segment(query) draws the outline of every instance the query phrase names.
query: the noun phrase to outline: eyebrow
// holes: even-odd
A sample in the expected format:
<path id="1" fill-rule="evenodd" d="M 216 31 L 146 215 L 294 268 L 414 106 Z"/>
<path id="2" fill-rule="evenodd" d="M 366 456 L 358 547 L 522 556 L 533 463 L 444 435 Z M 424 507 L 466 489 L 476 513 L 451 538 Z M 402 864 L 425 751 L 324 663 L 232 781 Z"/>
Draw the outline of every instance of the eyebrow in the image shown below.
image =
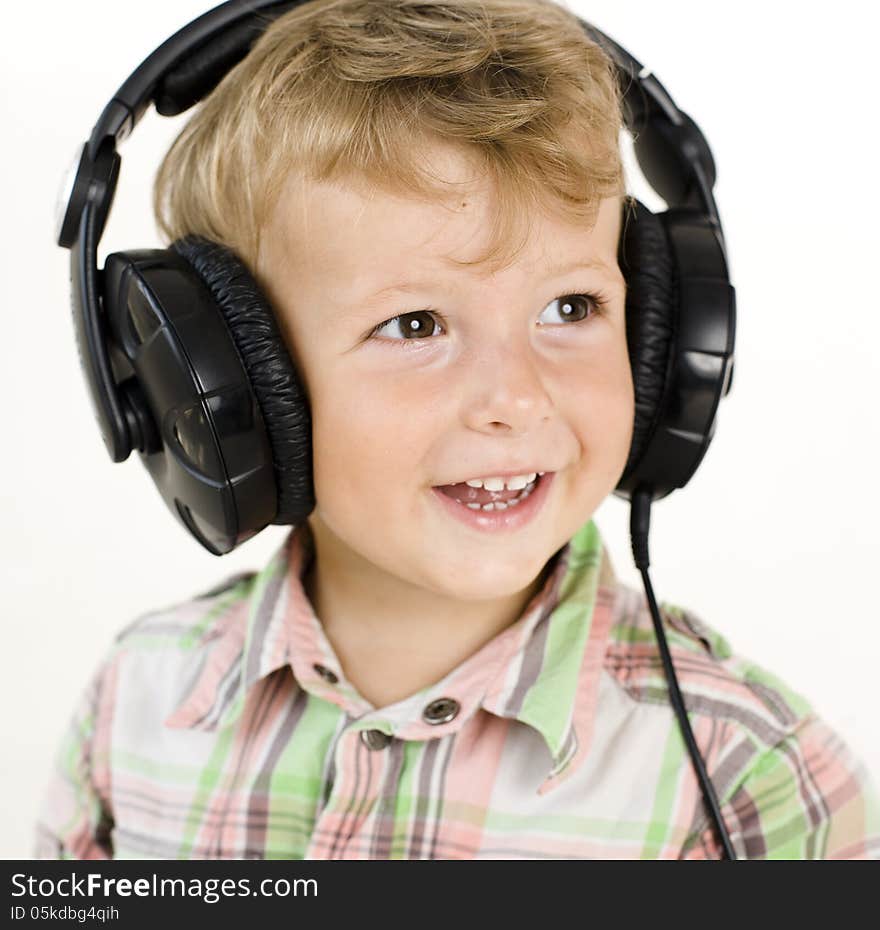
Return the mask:
<path id="1" fill-rule="evenodd" d="M 543 276 L 548 279 L 558 277 L 577 270 L 583 270 L 598 271 L 609 277 L 613 269 L 606 263 L 589 259 L 578 258 L 567 262 L 558 262 L 542 267 Z M 423 281 L 411 281 L 403 280 L 394 284 L 384 287 L 373 293 L 360 299 L 359 304 L 373 304 L 393 294 L 402 293 L 411 293 L 425 286 L 429 282 Z"/>

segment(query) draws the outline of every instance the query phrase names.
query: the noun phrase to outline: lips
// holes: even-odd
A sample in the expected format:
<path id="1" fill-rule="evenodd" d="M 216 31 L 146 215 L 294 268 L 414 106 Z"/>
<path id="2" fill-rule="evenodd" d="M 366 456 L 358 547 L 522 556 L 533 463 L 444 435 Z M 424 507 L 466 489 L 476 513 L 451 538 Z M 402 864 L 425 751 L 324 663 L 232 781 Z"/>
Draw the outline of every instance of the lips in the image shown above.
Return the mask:
<path id="1" fill-rule="evenodd" d="M 535 482 L 516 493 L 523 496 L 506 504 L 502 499 L 482 505 L 472 501 L 462 504 L 434 485 L 429 493 L 440 506 L 442 511 L 458 523 L 465 525 L 473 531 L 492 534 L 514 532 L 528 525 L 542 511 L 556 477 L 554 472 L 549 471 L 542 477 L 536 478 Z M 498 498 L 509 492 L 494 492 L 467 487 L 469 492 L 480 492 Z"/>
<path id="2" fill-rule="evenodd" d="M 515 477 L 520 476 L 526 479 L 533 475 L 538 476 L 544 474 L 552 469 L 541 469 L 522 468 L 511 470 L 500 470 L 494 471 L 488 470 L 473 476 L 467 476 L 452 482 L 434 485 L 435 487 L 446 486 L 450 484 L 465 483 L 476 478 L 485 481 L 490 477 L 495 478 L 500 478 L 507 481 Z"/>

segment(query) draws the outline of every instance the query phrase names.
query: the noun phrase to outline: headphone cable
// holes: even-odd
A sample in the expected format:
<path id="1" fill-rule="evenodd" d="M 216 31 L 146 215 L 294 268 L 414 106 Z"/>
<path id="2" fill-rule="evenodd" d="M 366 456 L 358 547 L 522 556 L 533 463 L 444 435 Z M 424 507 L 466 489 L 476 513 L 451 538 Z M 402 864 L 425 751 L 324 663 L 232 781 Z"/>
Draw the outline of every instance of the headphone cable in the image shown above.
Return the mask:
<path id="1" fill-rule="evenodd" d="M 722 817 L 719 804 L 692 732 L 667 645 L 658 607 L 648 573 L 649 562 L 648 543 L 650 520 L 650 510 L 653 498 L 651 491 L 642 489 L 632 495 L 630 529 L 633 555 L 636 566 L 640 571 L 645 588 L 668 685 L 671 700 L 707 805 L 725 853 L 724 858 L 735 860 L 736 856 Z"/>

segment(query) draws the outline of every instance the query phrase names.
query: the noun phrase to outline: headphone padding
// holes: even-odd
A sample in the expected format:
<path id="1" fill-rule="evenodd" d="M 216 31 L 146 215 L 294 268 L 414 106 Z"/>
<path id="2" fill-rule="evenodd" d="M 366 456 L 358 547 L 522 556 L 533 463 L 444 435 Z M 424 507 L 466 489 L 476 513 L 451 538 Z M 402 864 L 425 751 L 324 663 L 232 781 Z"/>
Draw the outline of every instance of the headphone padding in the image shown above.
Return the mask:
<path id="1" fill-rule="evenodd" d="M 284 343 L 270 304 L 244 263 L 229 248 L 199 236 L 185 236 L 169 246 L 192 266 L 211 292 L 223 316 L 247 372 L 265 422 L 272 454 L 277 487 L 278 511 L 273 524 L 300 524 L 315 506 L 312 476 L 311 419 L 305 392 L 290 355 Z"/>
<path id="2" fill-rule="evenodd" d="M 624 208 L 623 222 L 618 253 L 618 264 L 627 283 L 626 306 L 626 332 L 635 392 L 635 415 L 633 435 L 629 456 L 623 475 L 627 476 L 643 455 L 658 423 L 666 390 L 671 350 L 675 334 L 675 320 L 678 298 L 675 267 L 666 231 L 662 219 L 634 198 L 626 198 Z M 627 203 L 631 204 L 632 214 L 628 216 Z"/>

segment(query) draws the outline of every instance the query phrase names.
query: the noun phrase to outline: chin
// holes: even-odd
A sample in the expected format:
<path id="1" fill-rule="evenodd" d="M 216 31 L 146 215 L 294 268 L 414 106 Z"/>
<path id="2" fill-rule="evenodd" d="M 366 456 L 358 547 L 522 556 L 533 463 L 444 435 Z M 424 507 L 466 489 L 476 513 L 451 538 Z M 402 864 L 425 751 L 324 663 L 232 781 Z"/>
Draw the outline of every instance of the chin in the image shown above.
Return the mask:
<path id="1" fill-rule="evenodd" d="M 491 557 L 491 564 L 485 563 L 479 571 L 475 571 L 475 566 L 470 565 L 466 570 L 453 569 L 443 575 L 433 587 L 437 590 L 445 592 L 450 598 L 465 601 L 497 600 L 514 596 L 533 584 L 552 554 L 551 552 L 537 564 L 527 566 L 524 561 L 521 565 L 515 566 L 500 564 L 501 560 L 497 554 Z"/>

